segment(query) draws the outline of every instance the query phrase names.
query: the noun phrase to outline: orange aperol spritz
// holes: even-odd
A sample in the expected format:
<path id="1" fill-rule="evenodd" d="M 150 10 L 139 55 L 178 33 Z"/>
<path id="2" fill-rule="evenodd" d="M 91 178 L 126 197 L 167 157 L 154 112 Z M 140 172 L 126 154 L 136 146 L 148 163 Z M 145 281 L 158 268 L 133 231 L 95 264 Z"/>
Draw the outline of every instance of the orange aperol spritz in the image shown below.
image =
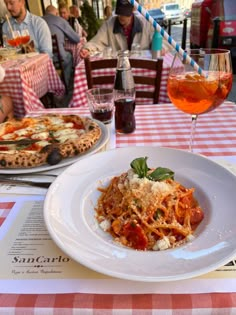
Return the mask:
<path id="1" fill-rule="evenodd" d="M 7 42 L 10 46 L 18 48 L 16 47 L 19 47 L 21 44 L 21 35 L 19 31 L 14 31 L 10 34 L 11 35 L 7 37 Z"/>
<path id="2" fill-rule="evenodd" d="M 30 42 L 30 37 L 29 30 L 27 29 L 25 29 L 21 31 L 21 44 L 24 45 L 25 45 Z"/>
<path id="3" fill-rule="evenodd" d="M 184 112 L 192 115 L 192 125 L 190 141 L 190 150 L 192 150 L 193 139 L 197 116 L 213 110 L 221 104 L 222 104 L 227 97 L 232 87 L 232 70 L 230 53 L 228 50 L 214 49 L 194 49 L 189 52 L 190 57 L 196 61 L 200 67 L 201 71 L 200 73 L 194 70 L 192 66 L 181 60 L 181 56 L 177 54 L 175 55 L 169 75 L 167 87 L 169 97 L 172 103 L 178 108 Z"/>

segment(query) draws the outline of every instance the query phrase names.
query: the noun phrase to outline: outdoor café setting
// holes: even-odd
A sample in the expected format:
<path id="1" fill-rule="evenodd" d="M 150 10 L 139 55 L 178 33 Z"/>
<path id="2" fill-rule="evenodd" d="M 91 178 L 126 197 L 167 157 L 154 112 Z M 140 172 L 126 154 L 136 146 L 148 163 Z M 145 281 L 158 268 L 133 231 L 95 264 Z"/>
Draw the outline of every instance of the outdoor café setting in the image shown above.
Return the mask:
<path id="1" fill-rule="evenodd" d="M 1 251 L 0 292 L 0 315 L 180 315 L 236 315 L 236 225 L 234 219 L 236 205 L 236 0 L 0 0 L 0 247 Z"/>

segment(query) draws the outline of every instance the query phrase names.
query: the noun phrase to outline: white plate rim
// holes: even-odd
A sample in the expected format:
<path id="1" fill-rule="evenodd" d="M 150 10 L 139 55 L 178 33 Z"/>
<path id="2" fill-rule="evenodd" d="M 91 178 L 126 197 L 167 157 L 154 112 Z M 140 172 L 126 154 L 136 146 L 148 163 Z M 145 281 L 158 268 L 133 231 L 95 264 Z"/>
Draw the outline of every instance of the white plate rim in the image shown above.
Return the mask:
<path id="1" fill-rule="evenodd" d="M 187 247 L 193 248 L 194 241 L 175 249 L 159 252 L 145 252 L 135 251 L 125 248 L 121 250 L 120 246 L 106 240 L 103 242 L 112 251 L 116 251 L 125 254 L 128 258 L 132 257 L 137 262 L 135 266 L 136 274 L 130 273 L 112 266 L 108 269 L 99 261 L 99 256 L 97 261 L 90 261 L 86 255 L 90 256 L 90 250 L 95 255 L 94 249 L 87 248 L 82 245 L 80 247 L 66 246 L 68 235 L 68 228 L 66 224 L 64 215 L 68 208 L 66 210 L 59 206 L 62 197 L 58 193 L 63 190 L 68 183 L 68 179 L 80 168 L 85 172 L 84 165 L 88 163 L 104 159 L 108 156 L 119 157 L 121 153 L 123 158 L 126 153 L 139 154 L 143 152 L 146 156 L 150 156 L 147 154 L 159 154 L 165 152 L 171 155 L 171 160 L 177 152 L 181 157 L 187 157 L 188 163 L 192 159 L 196 162 L 204 163 L 211 166 L 213 170 L 217 170 L 236 185 L 236 177 L 229 171 L 215 162 L 203 156 L 193 154 L 186 151 L 175 149 L 155 147 L 130 147 L 128 148 L 121 148 L 99 153 L 94 156 L 90 156 L 86 161 L 79 161 L 67 168 L 54 182 L 47 193 L 44 205 L 44 219 L 50 235 L 55 242 L 63 252 L 79 263 L 106 275 L 123 279 L 148 282 L 156 282 L 180 280 L 186 279 L 198 276 L 214 270 L 230 261 L 236 255 L 236 242 L 235 237 L 220 241 L 224 233 L 227 239 L 228 235 L 236 236 L 236 231 L 227 231 L 213 230 L 211 238 L 219 237 L 219 244 L 215 244 L 215 247 L 209 248 L 209 254 L 204 252 L 203 266 L 194 269 L 189 272 L 184 271 L 174 275 L 164 268 L 166 274 L 160 274 L 159 271 L 155 274 L 137 274 L 138 268 L 142 269 L 141 261 L 139 263 L 139 258 L 147 255 L 148 259 L 156 257 L 160 254 L 164 257 L 170 256 L 168 259 L 175 255 L 185 251 Z M 58 231 L 58 222 L 56 216 L 54 216 L 59 213 L 62 218 L 60 228 Z M 221 255 L 215 261 L 212 255 L 219 251 Z M 221 226 L 216 227 L 220 230 L 227 216 L 223 216 Z M 72 197 L 74 192 L 72 190 L 71 195 L 67 196 L 67 202 Z M 85 239 L 86 235 L 79 238 L 80 243 Z M 216 171 L 211 177 L 218 179 Z M 111 262 L 114 260 L 113 256 L 106 258 Z M 207 222 L 207 226 L 212 229 L 211 222 Z M 232 196 L 234 205 L 236 201 L 236 196 Z M 199 255 L 202 250 L 201 248 L 195 252 Z M 80 226 L 88 224 L 85 220 Z M 177 260 L 172 261 L 173 267 Z M 212 257 L 208 264 L 208 257 Z M 91 173 L 94 167 L 90 166 Z M 175 254 L 165 255 L 170 252 Z M 77 238 L 72 241 L 78 242 Z M 123 163 L 129 164 L 127 160 Z M 190 262 L 195 262 L 193 258 Z M 190 254 L 194 257 L 195 253 Z M 103 174 L 100 171 L 99 176 Z M 98 168 L 97 164 L 94 169 Z M 232 224 L 228 221 L 227 224 Z M 119 259 L 123 262 L 125 260 Z"/>
<path id="2" fill-rule="evenodd" d="M 15 174 L 27 174 L 36 173 L 44 171 L 49 171 L 55 169 L 61 168 L 72 164 L 85 157 L 93 154 L 96 153 L 104 147 L 107 143 L 110 137 L 110 133 L 109 130 L 106 125 L 101 122 L 97 120 L 93 120 L 98 124 L 102 131 L 102 133 L 101 137 L 95 145 L 87 151 L 83 153 L 78 155 L 79 156 L 64 159 L 57 164 L 55 165 L 50 165 L 46 164 L 41 166 L 29 168 L 24 168 L 0 169 L 0 173 L 3 174 L 10 174 L 8 175 Z"/>

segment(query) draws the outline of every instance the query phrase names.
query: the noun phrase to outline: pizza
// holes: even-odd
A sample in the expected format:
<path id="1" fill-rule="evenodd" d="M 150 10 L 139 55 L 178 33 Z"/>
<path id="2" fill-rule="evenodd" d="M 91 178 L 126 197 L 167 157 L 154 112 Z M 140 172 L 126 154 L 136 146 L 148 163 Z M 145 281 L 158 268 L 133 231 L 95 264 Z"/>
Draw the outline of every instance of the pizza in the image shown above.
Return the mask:
<path id="1" fill-rule="evenodd" d="M 81 117 L 77 115 L 68 115 L 52 114 L 35 117 L 26 117 L 19 119 L 10 120 L 0 124 L 0 169 L 17 168 L 28 168 L 35 167 L 46 164 L 54 165 L 58 163 L 63 159 L 76 156 L 85 152 L 95 145 L 102 135 L 102 130 L 96 121 L 86 117 Z"/>

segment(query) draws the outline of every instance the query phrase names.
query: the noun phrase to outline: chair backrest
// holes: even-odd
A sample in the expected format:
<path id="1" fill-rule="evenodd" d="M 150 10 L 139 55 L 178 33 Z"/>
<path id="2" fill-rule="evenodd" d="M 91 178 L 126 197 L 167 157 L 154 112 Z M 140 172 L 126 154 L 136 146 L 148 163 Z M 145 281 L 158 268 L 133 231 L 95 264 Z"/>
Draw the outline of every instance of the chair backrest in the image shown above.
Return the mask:
<path id="1" fill-rule="evenodd" d="M 161 77 L 163 62 L 162 57 L 156 60 L 148 59 L 134 59 L 130 58 L 130 63 L 133 71 L 133 75 L 136 89 L 136 98 L 152 99 L 152 103 L 154 104 L 158 103 L 160 90 Z M 110 85 L 114 84 L 115 71 L 117 64 L 117 59 L 102 59 L 92 60 L 89 58 L 84 59 L 88 87 L 89 89 L 95 86 L 104 85 Z"/>
<path id="2" fill-rule="evenodd" d="M 60 54 L 58 42 L 56 33 L 51 35 L 52 40 L 53 58 L 53 63 L 57 72 L 64 84 L 65 85 L 66 93 L 68 92 L 68 87 L 65 78 L 64 68 L 63 64 L 63 60 Z"/>

